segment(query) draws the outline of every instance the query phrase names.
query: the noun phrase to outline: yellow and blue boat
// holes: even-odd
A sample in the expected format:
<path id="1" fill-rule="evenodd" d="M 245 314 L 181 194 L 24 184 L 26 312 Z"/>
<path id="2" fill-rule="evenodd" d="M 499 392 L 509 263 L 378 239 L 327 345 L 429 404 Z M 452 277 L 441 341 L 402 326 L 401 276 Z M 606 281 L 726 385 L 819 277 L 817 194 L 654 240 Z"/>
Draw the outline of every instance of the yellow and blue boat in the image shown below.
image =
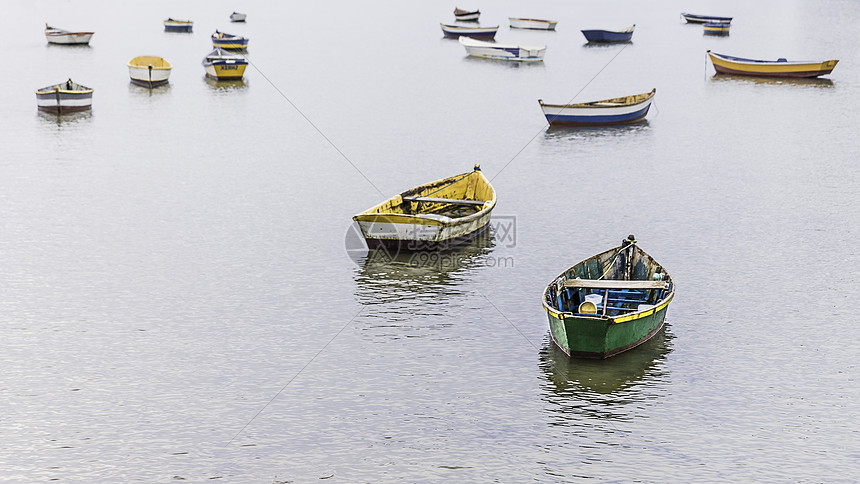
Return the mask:
<path id="1" fill-rule="evenodd" d="M 588 258 L 569 268 L 550 283 L 543 294 L 543 306 L 548 316 L 551 336 L 556 345 L 571 357 L 606 358 L 633 348 L 647 341 L 662 329 L 669 304 L 674 297 L 675 287 L 670 277 L 660 264 L 637 246 L 634 235 L 629 235 L 619 246 Z"/>
<path id="2" fill-rule="evenodd" d="M 717 73 L 724 74 L 746 76 L 792 78 L 811 78 L 830 74 L 837 64 L 839 60 L 813 61 L 789 61 L 785 58 L 781 58 L 774 61 L 749 59 L 714 53 L 709 50 L 707 52 Z"/>
<path id="3" fill-rule="evenodd" d="M 248 62 L 243 56 L 229 52 L 220 48 L 216 48 L 206 56 L 202 62 L 207 76 L 213 79 L 220 80 L 237 80 L 242 79 Z"/>
<path id="4" fill-rule="evenodd" d="M 442 179 L 407 190 L 353 217 L 370 249 L 381 248 L 412 251 L 430 251 L 447 249 L 475 238 L 487 228 L 492 211 L 496 204 L 496 193 L 490 182 L 481 171 L 479 165 L 475 165 L 473 171 Z"/>
<path id="5" fill-rule="evenodd" d="M 708 22 L 703 24 L 703 33 L 709 35 L 728 35 L 730 32 L 730 23 L 726 22 Z"/>
<path id="6" fill-rule="evenodd" d="M 213 46 L 217 48 L 239 50 L 246 50 L 249 39 L 245 37 L 226 33 L 216 30 L 214 34 L 211 37 Z"/>
<path id="7" fill-rule="evenodd" d="M 165 31 L 174 32 L 191 32 L 193 28 L 193 21 L 189 20 L 179 20 L 168 18 L 163 23 Z"/>

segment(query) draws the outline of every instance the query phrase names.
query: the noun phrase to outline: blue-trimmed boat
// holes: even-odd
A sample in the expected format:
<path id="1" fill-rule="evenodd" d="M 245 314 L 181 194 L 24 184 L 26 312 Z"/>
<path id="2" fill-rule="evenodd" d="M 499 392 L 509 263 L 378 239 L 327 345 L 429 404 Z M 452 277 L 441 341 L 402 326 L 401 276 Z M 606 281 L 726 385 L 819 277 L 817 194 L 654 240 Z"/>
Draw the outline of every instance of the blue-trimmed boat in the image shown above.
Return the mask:
<path id="1" fill-rule="evenodd" d="M 728 35 L 730 32 L 730 23 L 722 22 L 708 22 L 703 24 L 703 33 L 707 35 Z"/>
<path id="2" fill-rule="evenodd" d="M 656 88 L 649 92 L 641 94 L 590 102 L 574 104 L 545 104 L 542 100 L 538 100 L 542 110 L 550 126 L 582 127 L 587 126 L 603 126 L 634 123 L 645 118 L 656 93 Z"/>
<path id="3" fill-rule="evenodd" d="M 731 23 L 733 17 L 725 17 L 706 15 L 701 15 L 686 13 L 680 13 L 687 23 L 697 23 L 701 24 L 706 23 Z"/>
<path id="4" fill-rule="evenodd" d="M 69 80 L 58 84 L 45 87 L 35 91 L 37 99 L 37 106 L 39 110 L 61 114 L 65 112 L 81 111 L 91 109 L 93 93 L 93 89 Z"/>
<path id="5" fill-rule="evenodd" d="M 216 30 L 214 34 L 212 34 L 211 39 L 214 47 L 224 49 L 243 50 L 247 48 L 249 39 L 245 37 L 226 33 Z"/>
<path id="6" fill-rule="evenodd" d="M 174 32 L 191 32 L 193 28 L 193 21 L 189 20 L 178 20 L 170 18 L 163 21 L 165 31 Z"/>
<path id="7" fill-rule="evenodd" d="M 207 77 L 217 80 L 242 80 L 248 61 L 242 56 L 217 47 L 205 57 L 202 62 Z"/>
<path id="8" fill-rule="evenodd" d="M 440 23 L 441 28 L 445 37 L 456 38 L 463 36 L 482 39 L 492 39 L 494 38 L 499 27 L 498 25 L 490 27 L 469 27 L 456 25 L 452 25 Z"/>
<path id="9" fill-rule="evenodd" d="M 583 30 L 581 31 L 585 37 L 589 42 L 626 42 L 631 41 L 635 27 L 635 24 L 628 28 L 620 31 L 600 30 Z"/>
<path id="10" fill-rule="evenodd" d="M 548 316 L 551 336 L 554 343 L 571 357 L 607 358 L 635 347 L 650 339 L 663 328 L 668 306 L 674 297 L 675 287 L 670 276 L 659 263 L 637 246 L 634 236 L 630 235 L 620 245 L 584 260 L 566 270 L 547 286 L 543 296 L 543 306 Z"/>
<path id="11" fill-rule="evenodd" d="M 473 11 L 460 9 L 455 7 L 454 14 L 456 20 L 461 21 L 478 21 L 480 14 L 480 10 L 475 10 Z"/>

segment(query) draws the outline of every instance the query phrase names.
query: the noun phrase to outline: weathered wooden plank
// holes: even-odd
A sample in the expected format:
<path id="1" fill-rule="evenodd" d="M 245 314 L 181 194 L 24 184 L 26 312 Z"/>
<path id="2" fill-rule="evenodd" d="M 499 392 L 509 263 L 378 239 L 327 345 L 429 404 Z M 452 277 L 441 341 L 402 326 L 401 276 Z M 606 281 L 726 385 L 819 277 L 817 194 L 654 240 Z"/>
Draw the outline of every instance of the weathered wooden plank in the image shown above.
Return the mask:
<path id="1" fill-rule="evenodd" d="M 418 197 L 403 197 L 403 200 L 409 202 L 421 202 L 440 203 L 444 203 L 462 205 L 474 205 L 478 206 L 483 205 L 486 203 L 485 201 L 473 200 L 445 199 L 447 198 Z"/>
<path id="2" fill-rule="evenodd" d="M 582 279 L 564 280 L 564 286 L 570 288 L 617 289 L 663 289 L 669 284 L 665 281 L 631 280 L 602 280 Z"/>

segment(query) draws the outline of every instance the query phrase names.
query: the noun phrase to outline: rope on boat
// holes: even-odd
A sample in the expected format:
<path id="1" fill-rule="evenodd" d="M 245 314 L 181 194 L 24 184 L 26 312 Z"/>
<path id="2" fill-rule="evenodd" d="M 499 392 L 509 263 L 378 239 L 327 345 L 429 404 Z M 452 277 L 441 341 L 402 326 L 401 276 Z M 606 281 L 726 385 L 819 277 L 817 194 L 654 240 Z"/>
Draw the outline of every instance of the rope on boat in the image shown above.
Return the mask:
<path id="1" fill-rule="evenodd" d="M 632 234 L 628 236 L 628 238 L 623 241 L 621 246 L 609 264 L 605 271 L 597 280 L 602 280 L 609 272 L 612 268 L 619 255 L 625 250 L 633 246 L 637 242 Z"/>

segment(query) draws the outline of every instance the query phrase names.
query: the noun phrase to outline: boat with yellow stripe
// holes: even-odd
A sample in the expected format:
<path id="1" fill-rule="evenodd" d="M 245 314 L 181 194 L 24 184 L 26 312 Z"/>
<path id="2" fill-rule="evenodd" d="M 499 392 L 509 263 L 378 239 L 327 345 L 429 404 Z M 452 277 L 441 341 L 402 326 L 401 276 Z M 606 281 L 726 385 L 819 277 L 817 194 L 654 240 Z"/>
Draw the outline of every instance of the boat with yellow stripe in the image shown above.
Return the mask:
<path id="1" fill-rule="evenodd" d="M 249 39 L 239 35 L 230 34 L 216 30 L 214 34 L 212 34 L 211 39 L 214 47 L 225 49 L 242 50 L 247 49 Z"/>
<path id="2" fill-rule="evenodd" d="M 712 52 L 708 50 L 707 52 L 717 73 L 722 74 L 765 77 L 810 78 L 830 74 L 837 64 L 839 60 L 813 61 L 789 61 L 785 58 L 781 58 L 774 61 L 741 58 Z"/>
<path id="3" fill-rule="evenodd" d="M 476 237 L 488 227 L 492 210 L 496 203 L 496 193 L 490 182 L 481 171 L 479 165 L 475 165 L 473 171 L 442 179 L 407 190 L 354 216 L 369 249 L 384 248 L 417 251 L 446 249 Z"/>
<path id="4" fill-rule="evenodd" d="M 581 261 L 560 275 L 548 285 L 543 295 L 543 307 L 547 312 L 552 340 L 570 356 L 589 358 L 606 358 L 633 348 L 646 341 L 662 329 L 668 306 L 674 295 L 674 283 L 660 264 L 637 246 L 634 235 L 629 235 L 621 245 Z"/>
<path id="5" fill-rule="evenodd" d="M 207 77 L 217 80 L 238 80 L 242 79 L 248 62 L 243 56 L 229 52 L 220 48 L 215 48 L 203 59 L 202 63 Z"/>

